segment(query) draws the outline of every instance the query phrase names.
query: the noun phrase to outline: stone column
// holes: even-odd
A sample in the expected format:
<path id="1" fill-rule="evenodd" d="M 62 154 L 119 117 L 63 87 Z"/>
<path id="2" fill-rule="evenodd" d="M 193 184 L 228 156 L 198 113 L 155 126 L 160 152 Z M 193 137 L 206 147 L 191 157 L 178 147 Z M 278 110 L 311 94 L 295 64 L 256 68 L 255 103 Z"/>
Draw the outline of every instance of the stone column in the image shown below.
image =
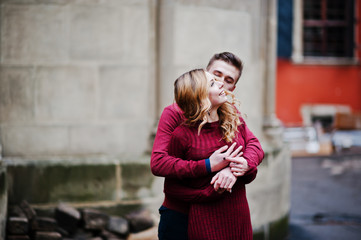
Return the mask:
<path id="1" fill-rule="evenodd" d="M 303 60 L 303 54 L 302 38 L 303 30 L 302 26 L 303 16 L 302 18 L 303 9 L 302 0 L 294 0 L 293 3 L 293 18 L 294 16 L 293 23 L 293 42 L 292 61 L 296 63 L 301 63 Z"/>
<path id="2" fill-rule="evenodd" d="M 265 96 L 263 129 L 266 137 L 271 148 L 275 147 L 277 148 L 281 148 L 282 142 L 282 132 L 280 120 L 277 117 L 275 111 L 276 87 L 276 72 L 277 50 L 277 0 L 267 0 L 265 5 L 266 19 L 265 18 L 266 30 L 266 34 L 265 51 L 266 61 L 264 82 L 265 88 L 264 96 Z"/>

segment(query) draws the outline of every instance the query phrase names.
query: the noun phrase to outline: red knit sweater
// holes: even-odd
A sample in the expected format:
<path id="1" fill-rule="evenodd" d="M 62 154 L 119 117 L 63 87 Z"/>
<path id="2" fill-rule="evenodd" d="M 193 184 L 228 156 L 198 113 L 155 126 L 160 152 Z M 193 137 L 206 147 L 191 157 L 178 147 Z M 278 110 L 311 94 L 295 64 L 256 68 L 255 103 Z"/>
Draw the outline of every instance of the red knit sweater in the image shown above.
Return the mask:
<path id="1" fill-rule="evenodd" d="M 166 178 L 164 190 L 165 192 L 165 200 L 163 205 L 174 210 L 184 210 L 184 202 L 190 202 L 188 232 L 189 238 L 197 240 L 204 239 L 252 239 L 252 229 L 249 210 L 248 206 L 243 178 L 239 178 L 232 189 L 232 193 L 225 192 L 221 195 L 211 190 L 203 190 L 211 187 L 210 182 L 213 174 L 208 176 L 190 179 L 179 180 Z M 199 136 L 197 126 L 193 127 L 189 127 L 182 125 L 175 129 L 172 135 L 169 147 L 169 154 L 184 159 L 204 159 L 217 149 L 227 143 L 222 138 L 222 134 L 220 130 L 218 122 L 204 124 Z M 238 148 L 239 145 L 245 146 L 244 132 L 239 128 L 239 133 L 236 140 Z M 199 188 L 201 197 L 195 200 L 198 195 L 193 195 Z M 209 193 L 208 197 L 201 193 L 205 191 Z M 189 199 L 189 195 L 193 196 L 193 199 Z M 257 173 L 252 171 L 254 176 Z M 180 190 L 180 186 L 185 186 L 181 189 Z"/>

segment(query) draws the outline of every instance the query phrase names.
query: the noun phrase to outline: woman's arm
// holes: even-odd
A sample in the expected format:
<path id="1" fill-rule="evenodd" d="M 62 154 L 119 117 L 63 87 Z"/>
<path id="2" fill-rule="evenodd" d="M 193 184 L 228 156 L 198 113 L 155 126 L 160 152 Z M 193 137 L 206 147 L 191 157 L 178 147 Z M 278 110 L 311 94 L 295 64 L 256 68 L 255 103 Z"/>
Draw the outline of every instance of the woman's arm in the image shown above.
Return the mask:
<path id="1" fill-rule="evenodd" d="M 169 178 L 165 178 L 164 188 L 164 192 L 166 195 L 168 197 L 187 202 L 206 202 L 215 200 L 220 198 L 219 194 L 216 190 L 221 187 L 227 187 L 231 188 L 233 185 L 236 179 L 231 172 L 223 169 L 215 175 L 217 176 L 211 184 L 211 177 L 209 176 L 197 178 L 180 180 L 181 179 Z M 192 144 L 189 138 L 189 128 L 184 127 L 180 126 L 172 133 L 170 141 L 168 150 L 170 155 L 175 156 L 182 158 L 185 158 L 187 152 L 190 148 Z M 216 187 L 212 186 L 213 182 L 217 182 Z"/>
<path id="2" fill-rule="evenodd" d="M 211 172 L 218 171 L 228 165 L 228 162 L 223 160 L 233 152 L 235 145 L 229 147 L 226 145 L 217 150 L 207 159 L 197 161 L 189 160 L 185 160 L 173 156 L 168 153 L 168 148 L 172 133 L 183 121 L 182 114 L 176 105 L 174 104 L 165 108 L 160 118 L 151 156 L 150 164 L 152 173 L 157 176 L 182 179 L 183 178 L 192 178 L 206 176 Z M 235 151 L 240 151 L 240 149 L 236 149 Z M 208 168 L 206 167 L 208 162 Z"/>
<path id="3" fill-rule="evenodd" d="M 168 198 L 169 197 L 179 200 L 192 203 L 196 203 L 209 202 L 214 201 L 219 199 L 223 196 L 222 193 L 226 190 L 230 192 L 237 179 L 231 172 L 229 167 L 227 167 L 218 172 L 212 179 L 210 183 L 208 177 L 204 180 L 196 179 L 197 183 L 202 182 L 206 183 L 199 186 L 192 185 L 193 180 L 188 179 L 190 183 L 185 183 L 185 180 L 173 179 L 166 179 L 164 186 L 164 192 Z"/>
<path id="4" fill-rule="evenodd" d="M 213 184 L 214 189 L 218 192 L 222 192 L 226 190 L 230 192 L 237 179 L 232 172 L 230 167 L 226 167 L 217 173 L 212 179 L 211 184 Z"/>
<path id="5" fill-rule="evenodd" d="M 220 199 L 222 196 L 222 194 L 218 193 L 210 183 L 202 188 L 193 188 L 184 184 L 181 180 L 175 179 L 166 179 L 164 186 L 164 193 L 165 193 L 167 197 L 175 198 L 175 199 L 187 202 L 195 203 L 208 202 L 214 201 Z"/>

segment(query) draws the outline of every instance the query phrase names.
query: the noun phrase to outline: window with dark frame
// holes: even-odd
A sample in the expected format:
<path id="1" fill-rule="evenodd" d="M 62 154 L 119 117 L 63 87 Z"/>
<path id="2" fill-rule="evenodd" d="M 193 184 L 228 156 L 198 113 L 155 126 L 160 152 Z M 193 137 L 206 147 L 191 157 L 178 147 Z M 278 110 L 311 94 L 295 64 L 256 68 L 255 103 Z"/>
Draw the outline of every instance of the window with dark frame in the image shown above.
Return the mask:
<path id="1" fill-rule="evenodd" d="M 354 0 L 303 0 L 303 55 L 306 57 L 346 57 L 351 58 L 354 54 Z"/>

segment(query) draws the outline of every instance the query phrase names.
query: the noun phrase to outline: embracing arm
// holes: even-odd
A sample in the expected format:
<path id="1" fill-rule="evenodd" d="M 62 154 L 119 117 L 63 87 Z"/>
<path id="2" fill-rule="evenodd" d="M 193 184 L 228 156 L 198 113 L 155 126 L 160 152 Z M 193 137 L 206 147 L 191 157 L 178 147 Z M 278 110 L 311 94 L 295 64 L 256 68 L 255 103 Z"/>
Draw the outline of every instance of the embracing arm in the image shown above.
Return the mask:
<path id="1" fill-rule="evenodd" d="M 151 156 L 151 160 L 150 164 L 152 173 L 157 176 L 176 178 L 182 178 L 189 177 L 191 178 L 208 175 L 205 160 L 195 161 L 189 160 L 189 161 L 179 158 L 168 155 L 168 147 L 171 137 L 172 132 L 181 124 L 183 119 L 182 114 L 178 108 L 175 104 L 174 104 L 165 108 L 160 118 Z"/>
<path id="2" fill-rule="evenodd" d="M 205 186 L 202 188 L 193 188 L 189 186 L 187 186 L 179 180 L 177 179 L 166 179 L 165 181 L 164 188 L 164 192 L 167 196 L 180 200 L 187 202 L 195 203 L 208 202 L 217 200 L 221 198 L 223 194 L 217 193 L 218 192 L 214 189 L 213 185 L 209 184 Z"/>
<path id="3" fill-rule="evenodd" d="M 217 188 L 213 186 L 211 180 L 212 175 L 202 177 L 182 179 L 166 178 L 164 184 L 164 192 L 167 197 L 174 198 L 182 201 L 189 202 L 206 202 L 215 200 L 219 199 L 220 195 L 217 191 Z M 169 143 L 169 155 L 176 156 L 181 158 L 185 158 L 187 151 L 192 147 L 192 141 L 188 138 L 191 134 L 190 130 L 186 127 L 180 126 L 172 133 Z M 229 167 L 223 169 L 215 175 L 219 177 L 217 182 L 221 188 L 231 188 L 235 182 L 236 179 L 231 172 Z M 237 154 L 237 150 L 233 153 L 233 154 Z M 227 152 L 232 150 L 228 150 Z"/>
<path id="4" fill-rule="evenodd" d="M 256 177 L 258 171 L 257 167 L 252 167 L 254 168 L 250 168 L 246 173 L 246 174 L 238 178 L 239 180 L 243 181 L 244 184 L 248 184 L 252 182 Z"/>
<path id="5" fill-rule="evenodd" d="M 183 115 L 175 104 L 174 104 L 165 108 L 160 118 L 151 156 L 151 160 L 150 164 L 152 173 L 157 176 L 183 179 L 181 178 L 192 178 L 206 176 L 211 172 L 218 171 L 228 165 L 228 162 L 223 159 L 231 154 L 234 150 L 235 144 L 230 147 L 226 145 L 217 150 L 207 159 L 195 161 L 191 160 L 185 160 L 173 156 L 168 153 L 168 148 L 172 133 L 183 121 Z"/>
<path id="6" fill-rule="evenodd" d="M 251 182 L 256 178 L 257 172 L 257 167 L 262 161 L 264 157 L 264 153 L 260 144 L 258 140 L 248 128 L 246 124 L 242 118 L 241 119 L 242 124 L 239 128 L 239 136 L 243 136 L 241 137 L 244 138 L 244 152 L 236 156 L 227 158 L 227 161 L 230 161 L 231 170 L 235 176 L 240 178 L 240 180 L 247 184 Z"/>
<path id="7" fill-rule="evenodd" d="M 173 179 L 166 179 L 164 186 L 164 191 L 167 196 L 183 201 L 192 203 L 196 203 L 209 202 L 217 200 L 223 197 L 223 192 L 226 191 L 230 192 L 235 183 L 236 183 L 237 179 L 233 174 L 229 166 L 220 171 L 212 178 L 210 182 L 208 177 L 200 181 L 203 181 L 202 187 L 196 186 L 191 186 L 193 181 L 191 183 L 186 185 L 183 180 Z"/>
<path id="8" fill-rule="evenodd" d="M 245 142 L 243 156 L 247 161 L 250 168 L 250 170 L 258 166 L 262 161 L 264 157 L 264 152 L 260 143 L 258 140 L 248 128 L 246 124 L 243 119 L 240 120 L 244 123 L 241 126 L 242 135 L 244 136 Z"/>

